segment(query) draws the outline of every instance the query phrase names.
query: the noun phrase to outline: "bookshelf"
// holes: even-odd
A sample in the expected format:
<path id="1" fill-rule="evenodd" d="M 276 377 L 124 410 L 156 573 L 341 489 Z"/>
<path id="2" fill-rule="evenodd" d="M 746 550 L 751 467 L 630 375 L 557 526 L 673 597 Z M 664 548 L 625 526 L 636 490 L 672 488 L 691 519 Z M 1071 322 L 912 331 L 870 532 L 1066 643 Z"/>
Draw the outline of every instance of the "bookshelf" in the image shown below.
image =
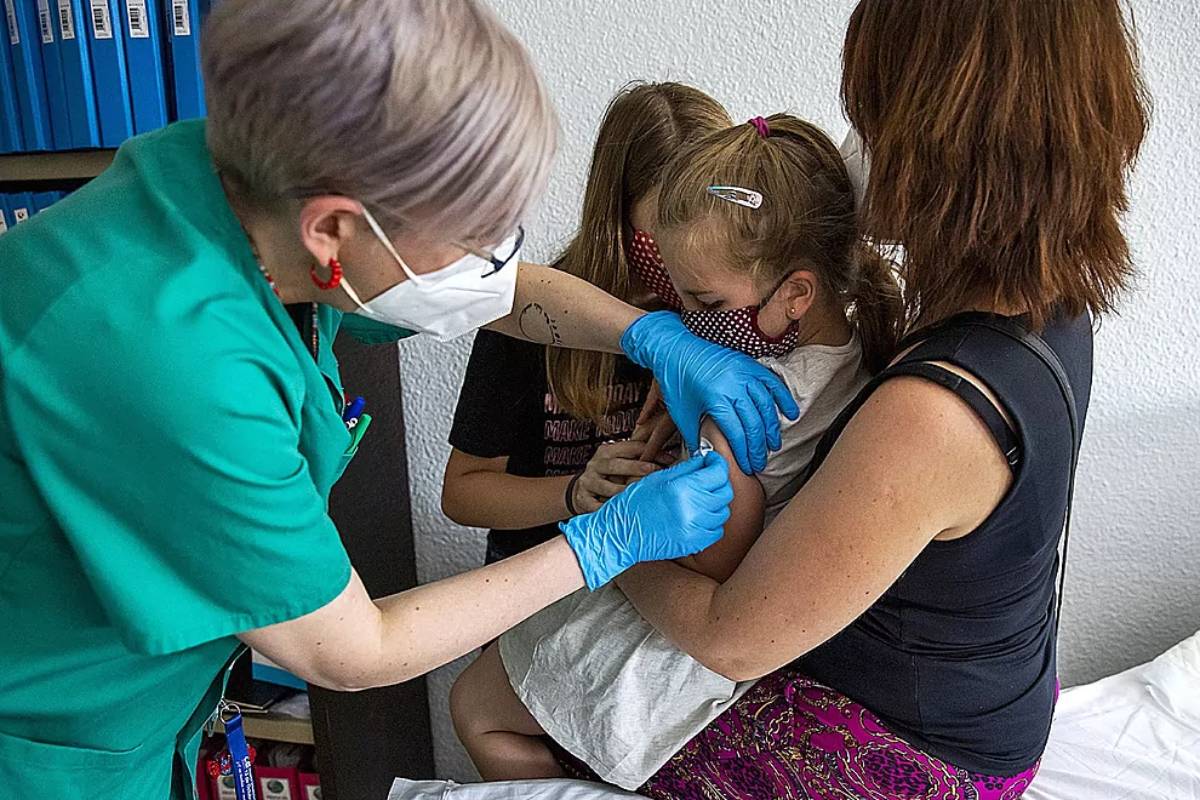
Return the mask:
<path id="1" fill-rule="evenodd" d="M 13 154 L 0 155 L 0 183 L 19 183 L 37 181 L 54 181 L 87 180 L 97 176 L 112 163 L 116 150 L 111 149 Z"/>
<path id="2" fill-rule="evenodd" d="M 244 714 L 243 719 L 244 730 L 247 737 L 272 741 L 308 745 L 314 745 L 314 737 L 311 719 L 268 713 L 262 715 Z M 214 727 L 217 732 L 224 733 L 224 726 L 218 722 Z"/>

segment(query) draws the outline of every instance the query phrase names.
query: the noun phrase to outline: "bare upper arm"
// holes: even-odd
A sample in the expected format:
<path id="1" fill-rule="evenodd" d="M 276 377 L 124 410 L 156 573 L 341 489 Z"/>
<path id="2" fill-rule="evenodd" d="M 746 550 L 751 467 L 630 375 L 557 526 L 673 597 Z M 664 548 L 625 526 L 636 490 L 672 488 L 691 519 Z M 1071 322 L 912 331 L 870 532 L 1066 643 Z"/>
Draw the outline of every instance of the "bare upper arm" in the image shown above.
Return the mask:
<path id="1" fill-rule="evenodd" d="M 709 576 L 718 581 L 724 581 L 733 573 L 757 537 L 762 533 L 765 501 L 763 489 L 757 478 L 745 474 L 738 468 L 730 447 L 724 436 L 711 420 L 705 420 L 700 433 L 728 463 L 731 485 L 734 491 L 734 499 L 730 507 L 730 517 L 724 528 L 724 535 L 720 541 L 698 554 L 679 560 L 681 564 Z"/>
<path id="2" fill-rule="evenodd" d="M 240 640 L 307 682 L 337 690 L 356 690 L 372 685 L 372 677 L 362 666 L 374 662 L 381 640 L 380 613 L 370 598 L 356 571 L 352 571 L 348 584 L 338 596 L 324 606 L 298 618 L 237 634 Z"/>
<path id="3" fill-rule="evenodd" d="M 750 671 L 763 675 L 810 650 L 846 626 L 876 601 L 928 544 L 941 533 L 976 526 L 999 503 L 1011 480 L 1008 467 L 986 428 L 970 408 L 948 390 L 922 379 L 902 377 L 884 383 L 850 421 L 820 468 L 754 544 L 736 572 L 715 592 L 711 614 L 724 623 L 722 633 L 735 639 L 728 646 L 754 654 Z"/>

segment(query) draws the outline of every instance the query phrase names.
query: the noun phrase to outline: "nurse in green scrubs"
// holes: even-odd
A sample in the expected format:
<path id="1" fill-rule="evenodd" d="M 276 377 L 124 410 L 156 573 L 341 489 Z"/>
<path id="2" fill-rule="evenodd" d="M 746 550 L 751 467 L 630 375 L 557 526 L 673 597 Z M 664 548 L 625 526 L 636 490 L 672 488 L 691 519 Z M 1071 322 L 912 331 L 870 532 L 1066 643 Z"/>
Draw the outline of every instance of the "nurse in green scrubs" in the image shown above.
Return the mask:
<path id="1" fill-rule="evenodd" d="M 623 350 L 656 373 L 673 416 L 693 443 L 701 414 L 714 417 L 738 446 L 745 470 L 759 466 L 778 435 L 776 404 L 795 414 L 776 379 L 754 362 L 688 335 L 672 316 L 641 313 L 560 272 L 519 262 L 520 222 L 544 188 L 557 123 L 525 51 L 502 25 L 475 1 L 335 3 L 319 0 L 223 0 L 203 32 L 210 116 L 130 140 L 106 172 L 58 205 L 0 237 L 0 613 L 0 796 L 146 800 L 191 796 L 200 730 L 220 699 L 226 665 L 245 642 L 312 683 L 348 691 L 405 681 L 470 651 L 530 614 L 586 584 L 594 589 L 637 561 L 677 557 L 703 548 L 719 537 L 730 496 L 723 460 L 698 458 L 648 478 L 599 510 L 563 523 L 563 537 L 500 564 L 374 602 L 367 596 L 327 513 L 329 491 L 355 452 L 362 427 L 347 429 L 332 342 L 340 326 L 369 341 L 391 341 L 416 331 L 449 337 L 486 323 L 508 334 L 569 346 Z"/>

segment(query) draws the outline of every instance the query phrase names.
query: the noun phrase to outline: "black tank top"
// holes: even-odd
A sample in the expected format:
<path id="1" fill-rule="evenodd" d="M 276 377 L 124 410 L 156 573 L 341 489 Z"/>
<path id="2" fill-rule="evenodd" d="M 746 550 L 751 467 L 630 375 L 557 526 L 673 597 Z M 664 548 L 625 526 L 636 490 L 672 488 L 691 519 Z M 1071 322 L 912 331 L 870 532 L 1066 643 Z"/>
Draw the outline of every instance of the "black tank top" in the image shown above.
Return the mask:
<path id="1" fill-rule="evenodd" d="M 1056 692 L 1056 581 L 1059 543 L 1069 498 L 1074 439 L 1065 401 L 1053 373 L 1031 350 L 1003 334 L 968 323 L 990 316 L 972 313 L 953 317 L 924 339 L 918 331 L 915 348 L 867 385 L 827 432 L 816 451 L 810 472 L 819 466 L 846 425 L 878 385 L 900 375 L 915 375 L 939 383 L 962 398 L 988 426 L 1014 472 L 1009 493 L 977 529 L 956 541 L 932 541 L 893 585 L 865 613 L 831 639 L 796 661 L 796 668 L 877 713 L 894 732 L 917 747 L 960 768 L 990 775 L 1013 775 L 1030 767 L 1039 759 L 1047 741 Z M 1087 411 L 1092 376 L 1092 330 L 1089 316 L 1054 321 L 1040 334 L 1062 363 L 1074 395 L 1080 427 Z M 1013 423 L 1012 429 L 973 384 L 929 362 L 943 361 L 967 371 L 990 389 Z"/>

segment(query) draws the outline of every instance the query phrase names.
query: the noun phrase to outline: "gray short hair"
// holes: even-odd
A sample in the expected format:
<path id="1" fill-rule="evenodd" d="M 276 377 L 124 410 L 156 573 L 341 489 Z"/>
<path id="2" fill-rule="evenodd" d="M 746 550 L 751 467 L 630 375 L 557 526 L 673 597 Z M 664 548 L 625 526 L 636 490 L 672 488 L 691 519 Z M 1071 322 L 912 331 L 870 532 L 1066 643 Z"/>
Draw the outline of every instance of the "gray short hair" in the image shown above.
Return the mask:
<path id="1" fill-rule="evenodd" d="M 556 143 L 558 121 L 526 49 L 487 7 L 476 0 L 225 0 L 216 6 L 204 30 L 202 56 L 208 107 L 208 143 L 217 166 L 249 199 L 267 203 L 320 194 L 341 194 L 365 202 L 388 229 L 470 244 L 492 244 L 511 234 L 543 191 Z"/>

